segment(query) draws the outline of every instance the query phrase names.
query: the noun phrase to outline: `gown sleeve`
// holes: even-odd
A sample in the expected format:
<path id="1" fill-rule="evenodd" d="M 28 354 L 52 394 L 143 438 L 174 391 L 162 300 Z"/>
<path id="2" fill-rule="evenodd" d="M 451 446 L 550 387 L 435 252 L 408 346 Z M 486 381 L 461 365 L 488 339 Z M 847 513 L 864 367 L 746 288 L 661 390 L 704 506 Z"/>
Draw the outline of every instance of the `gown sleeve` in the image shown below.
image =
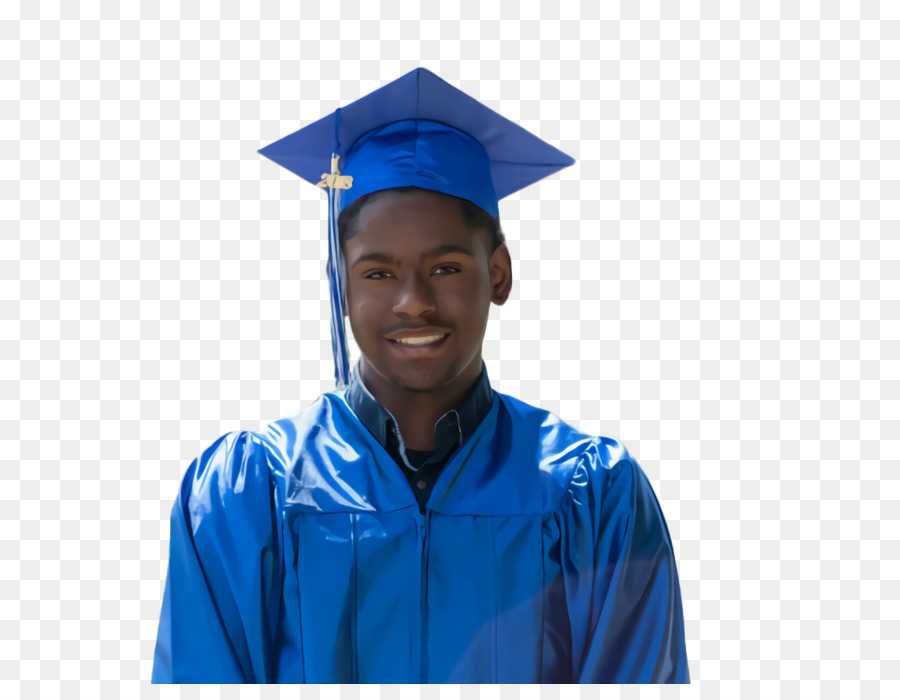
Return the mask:
<path id="1" fill-rule="evenodd" d="M 274 681 L 276 656 L 273 642 L 279 613 L 282 564 L 281 529 L 266 449 L 258 436 L 249 432 L 233 432 L 222 436 L 193 461 L 186 472 L 171 515 L 170 555 L 152 671 L 152 683 L 261 683 Z"/>
<path id="2" fill-rule="evenodd" d="M 572 636 L 573 681 L 579 683 L 689 683 L 681 595 L 672 544 L 662 511 L 645 473 L 620 443 L 607 437 L 594 440 L 579 462 L 564 500 L 561 523 L 563 534 L 563 575 Z"/>

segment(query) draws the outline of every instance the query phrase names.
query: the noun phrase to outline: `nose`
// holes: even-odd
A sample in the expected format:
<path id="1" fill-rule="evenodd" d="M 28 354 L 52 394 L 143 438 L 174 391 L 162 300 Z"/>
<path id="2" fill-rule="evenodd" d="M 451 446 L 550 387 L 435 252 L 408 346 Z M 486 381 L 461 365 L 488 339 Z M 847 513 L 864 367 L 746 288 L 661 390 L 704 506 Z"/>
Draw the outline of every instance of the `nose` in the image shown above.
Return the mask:
<path id="1" fill-rule="evenodd" d="M 399 287 L 394 306 L 394 312 L 400 316 L 415 317 L 435 312 L 436 303 L 434 296 L 428 284 L 417 274 L 413 273 L 407 275 Z"/>

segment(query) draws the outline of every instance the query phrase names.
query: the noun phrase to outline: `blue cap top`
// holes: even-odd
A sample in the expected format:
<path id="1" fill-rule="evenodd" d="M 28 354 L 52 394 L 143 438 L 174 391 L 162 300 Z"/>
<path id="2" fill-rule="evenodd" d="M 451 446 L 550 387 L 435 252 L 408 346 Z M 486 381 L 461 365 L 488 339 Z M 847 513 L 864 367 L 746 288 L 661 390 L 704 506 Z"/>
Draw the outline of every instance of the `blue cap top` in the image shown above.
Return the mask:
<path id="1" fill-rule="evenodd" d="M 573 163 L 574 159 L 454 87 L 426 69 L 418 68 L 347 106 L 261 149 L 260 153 L 309 182 L 329 190 L 329 267 L 332 286 L 332 329 L 338 387 L 346 384 L 349 371 L 343 329 L 344 283 L 345 270 L 337 239 L 337 213 L 361 196 L 389 188 L 415 186 L 469 200 L 497 218 L 499 200 Z"/>
<path id="2" fill-rule="evenodd" d="M 340 172 L 353 177 L 353 185 L 342 197 L 342 208 L 364 194 L 397 186 L 417 186 L 468 199 L 497 217 L 497 201 L 571 164 L 574 159 L 474 99 L 427 70 L 420 67 L 327 116 L 267 146 L 259 152 L 314 185 L 319 183 L 334 154 L 340 156 Z"/>
<path id="3" fill-rule="evenodd" d="M 490 170 L 490 162 L 484 147 L 468 134 L 438 122 L 423 120 L 402 120 L 373 130 L 359 138 L 348 153 L 342 171 L 353 178 L 352 188 L 341 193 L 341 210 L 361 196 L 375 191 L 397 187 L 414 186 L 451 195 L 472 201 L 495 217 L 499 217 L 497 198 Z"/>

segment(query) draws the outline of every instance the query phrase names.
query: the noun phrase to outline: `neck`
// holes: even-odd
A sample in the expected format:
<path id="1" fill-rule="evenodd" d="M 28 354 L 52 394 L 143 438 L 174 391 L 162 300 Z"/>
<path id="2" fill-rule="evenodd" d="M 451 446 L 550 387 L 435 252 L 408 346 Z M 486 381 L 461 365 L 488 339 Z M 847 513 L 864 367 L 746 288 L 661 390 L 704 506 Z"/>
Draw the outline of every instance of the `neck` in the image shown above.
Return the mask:
<path id="1" fill-rule="evenodd" d="M 419 391 L 388 382 L 370 367 L 363 356 L 360 366 L 360 377 L 367 388 L 377 401 L 395 417 L 406 447 L 415 450 L 434 450 L 434 430 L 436 422 L 446 413 L 454 407 L 478 379 L 481 373 L 482 360 L 479 354 L 464 372 L 448 384 L 432 391 Z"/>

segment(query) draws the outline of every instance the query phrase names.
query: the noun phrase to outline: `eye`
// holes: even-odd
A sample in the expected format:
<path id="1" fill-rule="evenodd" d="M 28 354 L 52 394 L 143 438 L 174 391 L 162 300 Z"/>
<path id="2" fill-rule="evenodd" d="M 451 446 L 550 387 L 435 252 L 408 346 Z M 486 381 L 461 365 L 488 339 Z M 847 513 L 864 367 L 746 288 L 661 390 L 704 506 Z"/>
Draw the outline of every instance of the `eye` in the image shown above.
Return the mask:
<path id="1" fill-rule="evenodd" d="M 458 268 L 452 265 L 444 265 L 435 269 L 435 273 L 437 273 L 443 276 L 448 274 L 459 273 L 460 271 Z"/>
<path id="2" fill-rule="evenodd" d="M 365 278 L 375 280 L 386 279 L 391 273 L 384 271 L 375 271 L 366 275 L 365 274 Z"/>

